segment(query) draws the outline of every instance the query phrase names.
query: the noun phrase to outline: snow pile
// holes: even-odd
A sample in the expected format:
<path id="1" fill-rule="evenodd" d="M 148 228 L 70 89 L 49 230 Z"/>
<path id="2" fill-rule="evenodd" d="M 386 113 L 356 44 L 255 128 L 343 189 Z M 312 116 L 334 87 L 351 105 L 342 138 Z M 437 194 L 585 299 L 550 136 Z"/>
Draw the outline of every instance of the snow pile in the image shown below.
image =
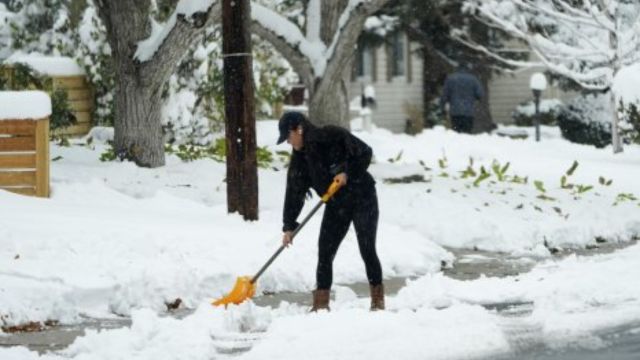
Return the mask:
<path id="1" fill-rule="evenodd" d="M 51 99 L 47 93 L 40 91 L 0 91 L 0 104 L 3 104 L 0 108 L 0 121 L 5 120 L 28 119 L 37 120 L 45 118 L 51 115 L 52 108 L 51 103 Z"/>
<path id="2" fill-rule="evenodd" d="M 636 64 L 626 67 L 618 71 L 613 82 L 613 90 L 619 99 L 623 101 L 626 104 L 634 103 L 635 104 L 640 103 L 640 89 L 637 87 L 640 82 L 640 63 L 636 63 Z"/>

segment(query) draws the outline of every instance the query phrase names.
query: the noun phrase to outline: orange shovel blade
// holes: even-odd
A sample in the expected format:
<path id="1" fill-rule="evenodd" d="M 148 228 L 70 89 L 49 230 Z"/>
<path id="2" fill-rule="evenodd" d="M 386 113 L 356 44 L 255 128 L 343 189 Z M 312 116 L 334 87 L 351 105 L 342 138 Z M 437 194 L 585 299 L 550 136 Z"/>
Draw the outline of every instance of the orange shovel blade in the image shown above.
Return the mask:
<path id="1" fill-rule="evenodd" d="M 251 278 L 248 276 L 237 277 L 237 279 L 233 289 L 227 295 L 222 298 L 215 301 L 212 304 L 216 306 L 224 305 L 225 307 L 229 304 L 234 304 L 238 305 L 254 295 L 255 291 L 255 284 L 251 282 Z"/>

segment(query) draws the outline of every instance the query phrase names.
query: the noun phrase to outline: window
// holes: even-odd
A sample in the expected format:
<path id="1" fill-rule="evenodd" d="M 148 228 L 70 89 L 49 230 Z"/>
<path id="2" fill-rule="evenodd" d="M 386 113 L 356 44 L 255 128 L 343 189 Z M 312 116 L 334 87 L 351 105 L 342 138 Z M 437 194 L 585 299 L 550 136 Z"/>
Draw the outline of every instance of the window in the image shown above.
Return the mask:
<path id="1" fill-rule="evenodd" d="M 403 33 L 397 32 L 392 36 L 391 43 L 391 76 L 401 76 L 405 75 L 405 39 Z"/>
<path id="2" fill-rule="evenodd" d="M 364 77 L 368 76 L 373 78 L 375 69 L 374 66 L 373 50 L 371 47 L 364 45 L 359 45 L 357 53 L 357 62 L 356 73 L 357 77 Z"/>

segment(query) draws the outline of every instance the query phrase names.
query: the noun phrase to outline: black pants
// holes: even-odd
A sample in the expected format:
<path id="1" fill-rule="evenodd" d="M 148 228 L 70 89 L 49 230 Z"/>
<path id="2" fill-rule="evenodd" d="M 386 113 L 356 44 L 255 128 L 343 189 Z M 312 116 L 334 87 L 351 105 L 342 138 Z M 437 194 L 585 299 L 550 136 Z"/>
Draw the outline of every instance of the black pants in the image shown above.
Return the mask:
<path id="1" fill-rule="evenodd" d="M 462 133 L 471 134 L 473 127 L 473 117 L 467 116 L 452 116 L 451 119 L 452 123 L 452 127 L 454 131 Z"/>
<path id="2" fill-rule="evenodd" d="M 338 249 L 349 228 L 351 222 L 353 222 L 357 237 L 360 252 L 365 265 L 368 280 L 371 285 L 378 285 L 382 283 L 382 272 L 380 263 L 376 250 L 376 238 L 379 213 L 375 185 L 367 185 L 364 189 L 357 189 L 341 194 L 328 203 L 325 210 L 320 232 L 318 247 L 319 251 L 316 277 L 317 283 L 317 289 L 330 289 L 332 284 L 332 272 L 333 262 Z"/>

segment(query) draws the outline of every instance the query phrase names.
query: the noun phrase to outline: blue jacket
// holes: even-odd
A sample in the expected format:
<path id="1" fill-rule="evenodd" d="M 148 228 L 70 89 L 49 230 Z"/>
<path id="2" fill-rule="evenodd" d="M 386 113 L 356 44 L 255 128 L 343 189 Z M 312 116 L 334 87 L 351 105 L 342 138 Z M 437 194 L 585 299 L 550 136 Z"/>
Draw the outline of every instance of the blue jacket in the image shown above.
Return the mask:
<path id="1" fill-rule="evenodd" d="M 444 112 L 445 105 L 448 101 L 450 105 L 449 111 L 451 116 L 463 116 L 474 117 L 474 105 L 476 100 L 480 100 L 484 95 L 482 86 L 478 78 L 466 70 L 462 69 L 458 69 L 446 78 L 440 104 L 441 108 Z"/>

